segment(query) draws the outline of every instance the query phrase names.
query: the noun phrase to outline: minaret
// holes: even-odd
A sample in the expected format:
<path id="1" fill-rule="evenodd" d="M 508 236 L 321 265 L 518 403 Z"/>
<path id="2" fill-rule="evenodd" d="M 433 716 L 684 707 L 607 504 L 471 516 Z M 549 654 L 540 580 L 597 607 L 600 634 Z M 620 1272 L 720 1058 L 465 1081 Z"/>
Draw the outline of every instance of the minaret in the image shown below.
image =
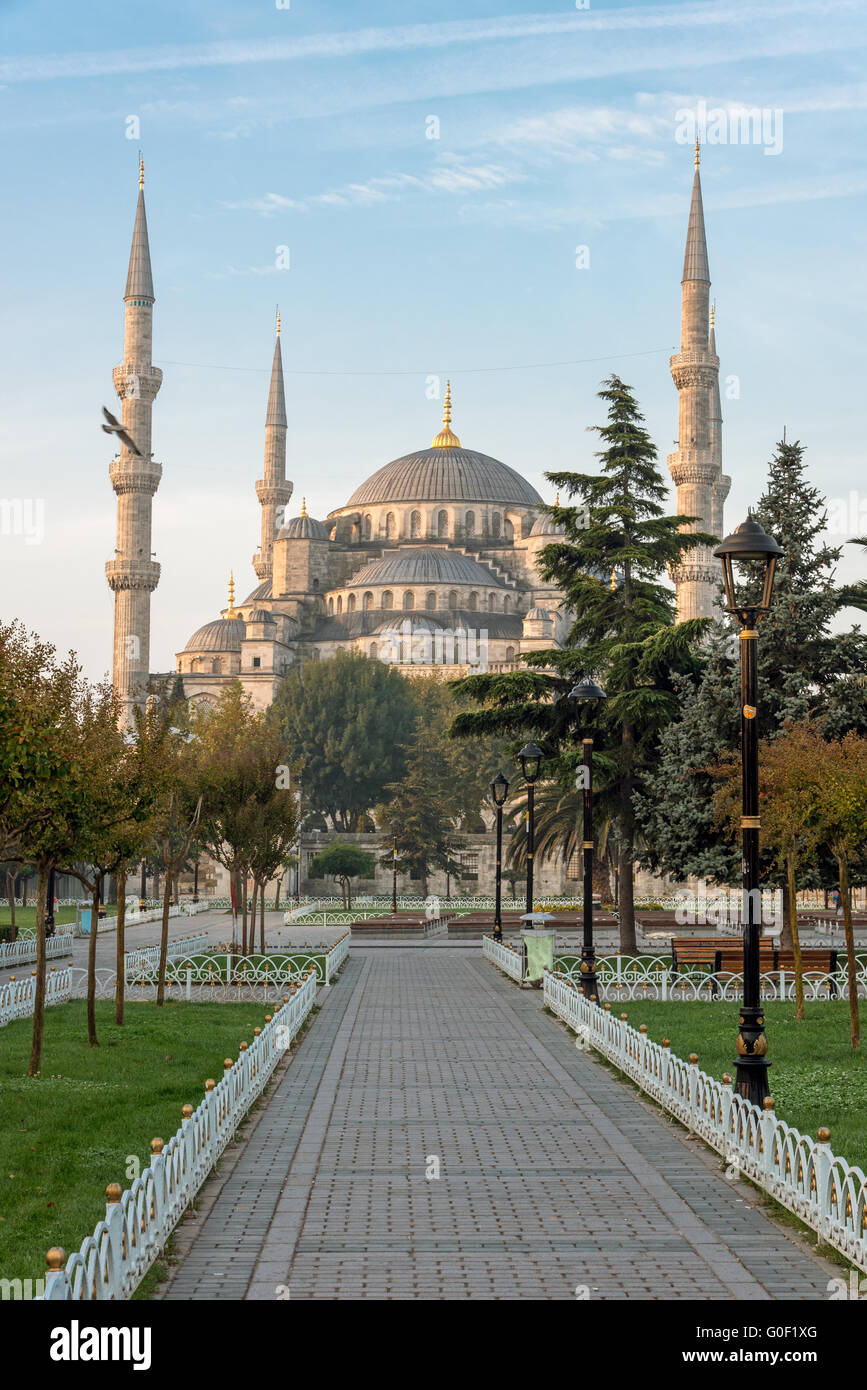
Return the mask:
<path id="1" fill-rule="evenodd" d="M 711 453 L 717 473 L 717 478 L 713 486 L 711 516 L 711 531 L 721 539 L 725 535 L 723 516 L 724 504 L 731 487 L 731 478 L 722 473 L 722 415 L 718 373 L 715 373 L 711 390 L 710 423 Z M 715 330 L 715 304 L 712 302 L 710 310 L 710 328 L 708 348 L 711 356 L 717 356 Z"/>
<path id="2" fill-rule="evenodd" d="M 669 455 L 669 468 L 677 490 L 677 514 L 699 518 L 684 529 L 709 532 L 722 538 L 722 504 L 728 488 L 723 491 L 721 473 L 721 419 L 712 420 L 720 415 L 718 381 L 719 362 L 711 335 L 709 303 L 710 284 L 699 167 L 699 144 L 696 140 L 694 178 L 683 269 L 681 351 L 670 360 L 672 377 L 679 394 L 679 421 L 677 451 Z M 670 572 L 677 590 L 677 621 L 713 616 L 720 577 L 719 563 L 713 559 L 711 548 L 702 546 L 685 553 L 682 563 Z"/>
<path id="3" fill-rule="evenodd" d="M 109 474 L 117 499 L 116 556 L 106 564 L 107 581 L 115 596 L 113 660 L 113 684 L 123 703 L 121 719 L 124 727 L 132 723 L 134 706 L 144 706 L 149 669 L 150 597 L 159 580 L 160 566 L 152 560 L 152 499 L 161 479 L 162 466 L 151 457 L 151 416 L 153 403 L 162 382 L 162 372 L 152 365 L 152 322 L 154 297 L 144 196 L 144 163 L 139 159 L 139 191 L 124 300 L 125 308 L 124 361 L 113 370 L 113 383 L 121 404 L 122 425 L 140 451 L 138 456 L 122 443 L 120 453 L 109 465 Z"/>
<path id="4" fill-rule="evenodd" d="M 260 581 L 272 579 L 273 545 L 278 526 L 277 522 L 278 508 L 283 508 L 292 496 L 293 486 L 286 478 L 286 444 L 287 426 L 280 337 L 281 327 L 280 313 L 277 309 L 276 336 L 266 418 L 265 445 L 263 478 L 257 481 L 256 490 L 261 508 L 261 537 L 259 551 L 253 556 L 253 567 Z"/>

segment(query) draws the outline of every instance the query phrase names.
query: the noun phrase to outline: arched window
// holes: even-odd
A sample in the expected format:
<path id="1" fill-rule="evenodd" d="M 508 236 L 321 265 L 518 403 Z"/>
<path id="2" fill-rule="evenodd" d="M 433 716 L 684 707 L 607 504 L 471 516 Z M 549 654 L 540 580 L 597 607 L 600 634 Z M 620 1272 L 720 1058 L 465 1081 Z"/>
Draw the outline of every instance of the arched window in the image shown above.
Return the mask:
<path id="1" fill-rule="evenodd" d="M 428 611 L 432 611 L 436 610 L 437 604 L 437 596 L 435 591 L 428 591 L 426 598 L 426 608 Z"/>
<path id="2" fill-rule="evenodd" d="M 503 613 L 509 613 L 511 609 L 511 601 L 509 597 L 505 595 L 503 602 Z"/>
<path id="3" fill-rule="evenodd" d="M 501 518 L 499 512 L 493 512 L 491 519 L 491 527 L 493 538 L 499 538 L 501 531 Z"/>
<path id="4" fill-rule="evenodd" d="M 440 510 L 438 514 L 437 525 L 437 532 L 438 538 L 443 539 L 448 537 L 448 514 L 446 510 Z"/>
<path id="5" fill-rule="evenodd" d="M 337 601 L 337 613 L 339 616 L 342 612 L 343 606 L 343 601 L 342 596 L 338 596 Z"/>
<path id="6" fill-rule="evenodd" d="M 347 610 L 350 612 L 354 612 L 356 609 L 356 594 L 349 594 L 347 601 Z"/>
<path id="7" fill-rule="evenodd" d="M 363 609 L 365 612 L 370 610 L 373 605 L 373 597 L 372 593 L 368 591 L 363 595 Z"/>
<path id="8" fill-rule="evenodd" d="M 488 612 L 495 612 L 496 600 L 495 595 L 492 591 L 488 597 Z"/>
<path id="9" fill-rule="evenodd" d="M 475 534 L 475 513 L 472 511 L 468 511 L 465 515 L 465 523 L 464 521 L 465 535 L 472 538 Z"/>
<path id="10" fill-rule="evenodd" d="M 472 611 L 476 611 L 478 608 L 478 594 L 474 591 L 470 593 L 468 601 L 468 608 Z"/>
<path id="11" fill-rule="evenodd" d="M 403 597 L 403 611 L 414 609 L 414 596 L 412 591 L 405 591 Z"/>
<path id="12" fill-rule="evenodd" d="M 506 648 L 505 658 L 507 662 L 512 662 L 515 658 L 515 648 L 511 646 Z"/>
<path id="13" fill-rule="evenodd" d="M 370 541 L 372 537 L 372 518 L 369 514 L 365 516 L 363 523 L 363 539 L 366 541 Z"/>
<path id="14" fill-rule="evenodd" d="M 412 539 L 420 538 L 422 533 L 422 519 L 420 511 L 412 511 L 410 519 L 410 535 Z"/>
<path id="15" fill-rule="evenodd" d="M 369 655 L 371 659 L 377 658 L 378 654 L 378 647 L 376 641 L 370 643 L 369 650 Z"/>
<path id="16" fill-rule="evenodd" d="M 383 609 L 390 610 L 393 606 L 393 596 L 391 591 L 384 591 L 382 597 L 381 605 Z"/>
<path id="17" fill-rule="evenodd" d="M 514 538 L 514 528 L 512 522 L 506 518 L 504 525 L 504 539 L 508 542 L 513 542 Z"/>
<path id="18" fill-rule="evenodd" d="M 334 601 L 333 597 L 329 597 L 328 602 L 328 611 L 329 615 L 334 615 Z"/>
<path id="19" fill-rule="evenodd" d="M 451 611 L 456 611 L 458 608 L 458 595 L 456 591 L 450 591 L 448 601 L 448 606 Z"/>
<path id="20" fill-rule="evenodd" d="M 397 532 L 395 515 L 391 512 L 387 514 L 386 521 L 386 538 L 393 539 L 396 537 Z"/>

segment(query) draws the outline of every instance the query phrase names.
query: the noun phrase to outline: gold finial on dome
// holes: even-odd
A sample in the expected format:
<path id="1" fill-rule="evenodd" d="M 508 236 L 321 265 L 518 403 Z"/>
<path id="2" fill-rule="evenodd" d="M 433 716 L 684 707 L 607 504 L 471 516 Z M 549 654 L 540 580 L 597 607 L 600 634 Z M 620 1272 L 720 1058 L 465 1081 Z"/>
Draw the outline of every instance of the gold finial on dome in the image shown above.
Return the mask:
<path id="1" fill-rule="evenodd" d="M 461 448 L 459 439 L 450 428 L 451 414 L 450 381 L 447 380 L 444 400 L 443 419 L 443 428 L 432 442 L 432 447 L 451 448 Z"/>
<path id="2" fill-rule="evenodd" d="M 279 306 L 277 306 L 276 313 L 276 335 L 279 339 L 281 332 L 281 316 Z"/>
<path id="3" fill-rule="evenodd" d="M 610 589 L 612 593 L 615 593 L 617 589 L 617 581 L 616 568 L 613 567 L 611 572 L 610 585 Z"/>
<path id="4" fill-rule="evenodd" d="M 558 488 L 555 498 L 555 506 L 558 507 L 560 506 L 560 494 Z"/>
<path id="5" fill-rule="evenodd" d="M 306 497 L 302 497 L 302 503 L 301 514 L 300 512 L 301 517 L 307 517 L 308 513 L 306 507 Z"/>
<path id="6" fill-rule="evenodd" d="M 700 142 L 697 137 L 695 144 L 694 166 L 697 171 L 700 165 Z"/>
<path id="7" fill-rule="evenodd" d="M 142 190 L 144 186 L 144 163 L 142 155 L 140 151 L 139 162 L 139 189 Z"/>
<path id="8" fill-rule="evenodd" d="M 232 618 L 236 616 L 234 605 L 234 601 L 235 589 L 233 573 L 231 570 L 228 585 L 228 606 L 226 614 L 226 618 Z"/>

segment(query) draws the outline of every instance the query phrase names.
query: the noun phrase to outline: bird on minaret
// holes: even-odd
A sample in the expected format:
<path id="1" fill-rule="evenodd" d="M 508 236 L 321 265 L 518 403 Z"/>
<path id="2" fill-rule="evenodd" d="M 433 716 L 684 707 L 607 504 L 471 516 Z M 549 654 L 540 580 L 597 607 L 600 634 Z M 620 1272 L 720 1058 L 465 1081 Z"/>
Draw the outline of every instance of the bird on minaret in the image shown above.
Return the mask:
<path id="1" fill-rule="evenodd" d="M 139 457 L 143 456 L 132 438 L 117 419 L 107 408 L 103 407 L 103 414 L 107 423 L 102 425 L 102 430 L 107 433 L 116 435 L 120 442 L 124 444 L 132 453 Z"/>

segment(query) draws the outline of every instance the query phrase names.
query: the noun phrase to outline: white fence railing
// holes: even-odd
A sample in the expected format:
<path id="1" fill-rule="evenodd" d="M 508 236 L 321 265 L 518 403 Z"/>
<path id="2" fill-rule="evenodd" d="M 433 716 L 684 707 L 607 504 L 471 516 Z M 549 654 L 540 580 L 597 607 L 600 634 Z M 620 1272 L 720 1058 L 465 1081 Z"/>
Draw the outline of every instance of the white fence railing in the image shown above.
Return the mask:
<path id="1" fill-rule="evenodd" d="M 676 973 L 672 968 L 670 957 L 629 957 L 618 954 L 597 959 L 597 979 L 600 999 L 615 1002 L 642 999 L 652 1000 L 725 1001 L 740 1000 L 743 988 L 743 977 L 741 973 L 724 972 L 714 973 L 694 967 L 680 967 Z M 848 999 L 849 989 L 846 959 L 840 960 L 835 973 L 806 969 L 803 979 L 805 998 L 809 1000 Z M 780 969 L 760 975 L 761 998 L 766 1001 L 795 999 L 795 975 L 792 969 Z M 563 958 L 555 950 L 554 970 L 572 982 L 580 981 L 580 960 L 571 952 Z M 867 963 L 860 961 L 856 978 L 858 997 L 867 997 Z M 501 944 L 485 938 L 492 946 Z M 489 947 L 484 945 L 485 954 L 490 956 Z"/>
<path id="2" fill-rule="evenodd" d="M 544 983 L 544 1003 L 576 1033 L 583 1044 L 601 1053 L 670 1113 L 722 1155 L 730 1170 L 749 1178 L 862 1270 L 867 1270 L 867 1175 L 831 1151 L 828 1131 L 821 1128 L 815 1141 L 777 1117 L 770 1105 L 763 1110 L 734 1093 L 730 1080 L 718 1082 L 699 1069 L 697 1061 L 686 1062 L 601 1006 L 588 1001 L 573 983 L 546 971 Z"/>
<path id="3" fill-rule="evenodd" d="M 518 982 L 522 981 L 522 951 L 508 943 L 497 941 L 486 935 L 483 939 L 483 954 L 505 973 Z"/>
<path id="4" fill-rule="evenodd" d="M 134 973 L 139 973 L 158 968 L 160 956 L 160 943 L 151 946 L 135 949 L 125 953 L 124 964 L 127 977 Z M 189 956 L 206 946 L 208 941 L 208 932 L 199 932 L 171 939 L 167 945 L 167 960 L 173 961 L 182 956 Z"/>
<path id="5" fill-rule="evenodd" d="M 121 1192 L 120 1183 L 108 1186 L 106 1216 L 67 1260 L 63 1250 L 50 1250 L 44 1297 L 47 1301 L 129 1299 L 162 1250 L 172 1230 L 197 1194 L 310 1011 L 316 991 L 316 977 L 311 971 L 300 986 L 295 987 L 288 1002 L 278 1007 L 248 1047 L 245 1043 L 236 1062 L 226 1069 L 218 1082 L 206 1081 L 206 1096 L 196 1109 L 184 1105 L 182 1125 L 166 1145 L 161 1138 L 152 1139 L 150 1164 L 132 1186 Z"/>
<path id="6" fill-rule="evenodd" d="M 36 978 L 32 976 L 23 981 L 12 980 L 0 985 L 0 1028 L 15 1019 L 31 1016 L 34 1011 L 36 988 Z M 71 988 L 71 972 L 69 966 L 58 970 L 54 966 L 46 977 L 46 1007 L 69 1001 Z"/>
<path id="7" fill-rule="evenodd" d="M 0 945 L 0 969 L 9 968 L 36 961 L 37 957 L 36 937 L 28 937 Z M 69 954 L 73 947 L 73 935 L 71 930 L 46 939 L 46 958 L 50 959 Z"/>

